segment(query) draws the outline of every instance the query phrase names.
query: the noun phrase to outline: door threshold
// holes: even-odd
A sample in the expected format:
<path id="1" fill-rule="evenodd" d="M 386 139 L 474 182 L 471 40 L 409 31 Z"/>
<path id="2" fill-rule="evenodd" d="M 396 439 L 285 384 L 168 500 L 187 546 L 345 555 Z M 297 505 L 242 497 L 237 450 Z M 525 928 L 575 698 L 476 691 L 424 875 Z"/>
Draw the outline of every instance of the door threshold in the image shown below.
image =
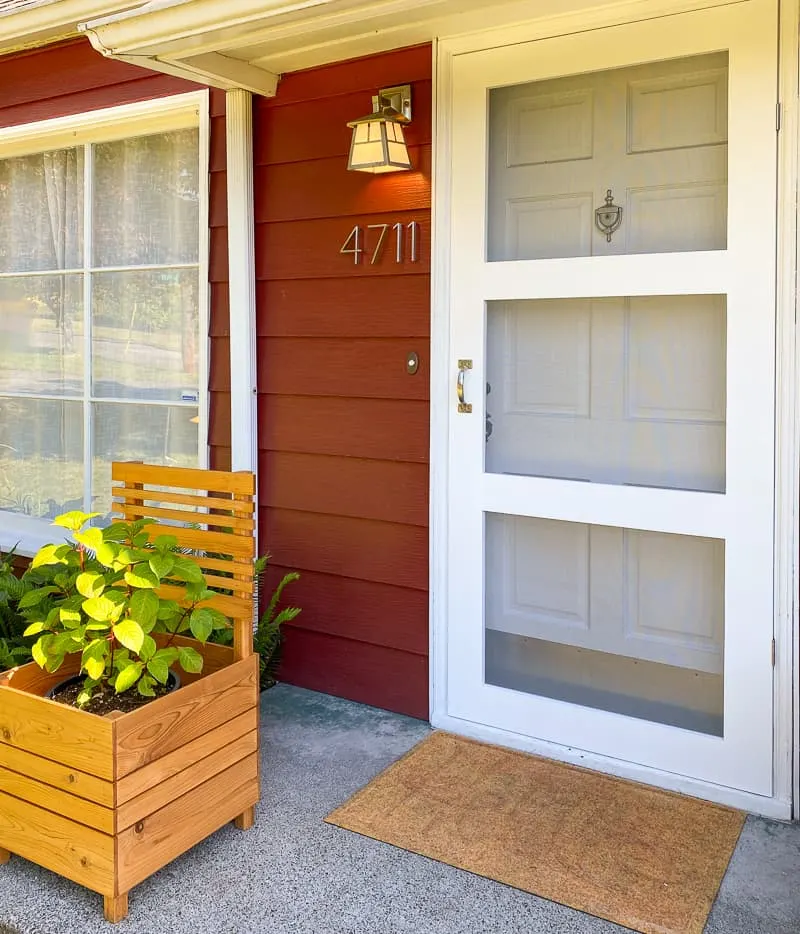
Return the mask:
<path id="1" fill-rule="evenodd" d="M 570 764 L 670 791 L 679 793 L 735 808 L 763 817 L 780 820 L 791 820 L 791 801 L 759 795 L 733 788 L 719 785 L 603 756 L 572 747 L 564 746 L 455 717 L 433 713 L 430 721 L 434 728 L 487 743 L 507 747 L 545 758 Z"/>

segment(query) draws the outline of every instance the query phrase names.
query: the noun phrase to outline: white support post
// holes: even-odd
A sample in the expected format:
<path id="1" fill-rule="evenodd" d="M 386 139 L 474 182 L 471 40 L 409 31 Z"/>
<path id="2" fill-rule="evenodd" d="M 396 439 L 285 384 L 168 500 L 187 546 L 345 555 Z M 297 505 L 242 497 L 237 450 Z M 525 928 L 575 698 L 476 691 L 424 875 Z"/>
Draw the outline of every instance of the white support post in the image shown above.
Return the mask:
<path id="1" fill-rule="evenodd" d="M 253 137 L 252 94 L 239 88 L 226 91 L 227 196 L 230 318 L 231 440 L 233 470 L 257 471 L 256 298 L 255 283 L 253 175 Z"/>

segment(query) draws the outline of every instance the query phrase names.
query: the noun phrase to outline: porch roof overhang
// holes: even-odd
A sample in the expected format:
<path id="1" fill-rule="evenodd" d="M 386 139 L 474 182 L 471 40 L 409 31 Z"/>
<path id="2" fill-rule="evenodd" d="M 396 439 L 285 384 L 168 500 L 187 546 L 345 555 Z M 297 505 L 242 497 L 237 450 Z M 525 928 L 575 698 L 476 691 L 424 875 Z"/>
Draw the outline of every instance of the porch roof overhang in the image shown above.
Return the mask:
<path id="1" fill-rule="evenodd" d="M 151 0 L 136 8 L 97 18 L 81 25 L 96 49 L 106 55 L 222 88 L 240 87 L 268 97 L 274 95 L 279 74 L 430 41 L 436 37 L 510 24 L 530 16 L 531 0 L 326 0 L 236 0 L 235 5 L 221 0 Z M 553 16 L 584 7 L 598 0 L 537 0 L 537 13 Z"/>

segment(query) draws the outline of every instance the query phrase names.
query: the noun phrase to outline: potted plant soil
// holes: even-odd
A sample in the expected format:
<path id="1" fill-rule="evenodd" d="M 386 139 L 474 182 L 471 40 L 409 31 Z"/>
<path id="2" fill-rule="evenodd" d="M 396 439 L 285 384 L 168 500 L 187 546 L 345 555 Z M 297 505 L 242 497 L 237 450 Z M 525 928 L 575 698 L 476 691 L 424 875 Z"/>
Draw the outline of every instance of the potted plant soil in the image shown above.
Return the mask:
<path id="1" fill-rule="evenodd" d="M 18 608 L 28 621 L 26 637 L 34 636 L 33 662 L 0 674 L 0 863 L 15 853 L 104 895 L 106 919 L 116 922 L 126 916 L 129 889 L 229 821 L 249 828 L 259 793 L 257 744 L 258 656 L 252 653 L 252 584 L 254 539 L 232 532 L 164 527 L 144 518 L 129 518 L 103 529 L 89 525 L 94 516 L 75 512 L 60 516 L 55 523 L 71 533 L 69 542 L 45 546 L 31 562 L 43 583 L 23 597 Z M 222 595 L 208 587 L 211 579 L 201 568 L 213 547 L 213 564 L 231 589 Z M 209 643 L 212 634 L 233 627 L 234 646 Z M 247 487 L 248 475 L 228 475 Z M 183 553 L 188 538 L 194 551 Z"/>

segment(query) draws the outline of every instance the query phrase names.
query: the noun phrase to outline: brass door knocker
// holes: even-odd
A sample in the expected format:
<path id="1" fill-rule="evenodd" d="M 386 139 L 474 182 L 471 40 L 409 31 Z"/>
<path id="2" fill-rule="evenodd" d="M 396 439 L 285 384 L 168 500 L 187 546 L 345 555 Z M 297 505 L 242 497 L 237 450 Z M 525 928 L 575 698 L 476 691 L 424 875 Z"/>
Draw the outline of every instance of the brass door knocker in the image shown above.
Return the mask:
<path id="1" fill-rule="evenodd" d="M 595 222 L 598 229 L 606 235 L 607 242 L 611 242 L 612 236 L 621 226 L 623 210 L 621 206 L 614 205 L 613 200 L 612 190 L 608 188 L 604 205 L 596 209 L 595 214 Z"/>

